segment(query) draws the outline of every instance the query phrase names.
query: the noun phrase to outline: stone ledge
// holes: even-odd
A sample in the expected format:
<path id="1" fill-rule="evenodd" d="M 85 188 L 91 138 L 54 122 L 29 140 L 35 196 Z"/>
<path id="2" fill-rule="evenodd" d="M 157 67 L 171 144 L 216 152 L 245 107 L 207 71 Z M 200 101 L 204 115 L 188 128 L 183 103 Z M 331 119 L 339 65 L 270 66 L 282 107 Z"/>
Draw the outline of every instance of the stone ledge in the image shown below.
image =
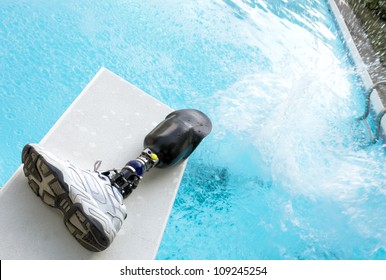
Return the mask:
<path id="1" fill-rule="evenodd" d="M 360 23 L 351 9 L 346 0 L 328 0 L 328 1 L 338 23 L 345 41 L 350 51 L 358 72 L 364 82 L 364 86 L 368 89 L 378 82 L 386 80 L 386 70 L 382 65 L 378 57 L 372 47 L 369 40 L 364 32 Z M 386 86 L 383 85 L 374 90 L 371 96 L 371 103 L 376 116 L 386 108 Z M 386 130 L 386 116 L 382 120 L 381 126 L 384 134 Z"/>
<path id="2" fill-rule="evenodd" d="M 330 0 L 330 5 L 332 1 L 335 3 L 339 11 L 350 34 L 351 39 L 355 46 L 363 62 L 356 61 L 357 66 L 360 66 L 360 72 L 367 71 L 371 79 L 372 84 L 382 81 L 386 80 L 386 68 L 382 64 L 379 56 L 373 48 L 371 43 L 360 21 L 357 17 L 347 1 L 341 0 Z M 379 95 L 386 108 L 386 86 L 382 86 L 378 92 Z"/>

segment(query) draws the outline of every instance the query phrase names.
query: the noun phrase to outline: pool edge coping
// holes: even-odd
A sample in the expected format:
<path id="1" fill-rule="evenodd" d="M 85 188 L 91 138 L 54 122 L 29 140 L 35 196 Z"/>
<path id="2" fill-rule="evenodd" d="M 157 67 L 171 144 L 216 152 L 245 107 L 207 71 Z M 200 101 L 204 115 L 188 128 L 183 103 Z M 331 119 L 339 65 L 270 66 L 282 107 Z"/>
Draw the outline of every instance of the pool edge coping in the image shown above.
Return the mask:
<path id="1" fill-rule="evenodd" d="M 384 79 L 380 73 L 380 78 L 375 76 L 373 73 L 378 70 L 386 70 L 384 67 L 378 65 L 379 69 L 372 69 L 371 74 L 369 71 L 370 66 L 365 63 L 363 57 L 367 56 L 371 62 L 376 62 L 376 57 L 375 53 L 369 41 L 365 35 L 362 27 L 348 4 L 343 0 L 328 0 L 328 3 L 339 27 L 345 43 L 349 50 L 354 63 L 357 68 L 357 72 L 362 80 L 366 89 L 370 89 L 373 85 L 381 80 L 386 80 L 386 72 Z M 377 115 L 386 108 L 386 96 L 381 96 L 381 91 L 374 89 L 370 99 L 373 109 Z M 359 39 L 353 31 L 354 29 L 359 31 L 363 36 L 361 44 L 365 45 L 366 52 L 358 50 L 357 44 Z M 386 118 L 383 118 L 381 124 L 381 133 L 383 137 L 385 137 L 386 127 Z M 344 15 L 348 15 L 353 18 L 350 22 Z"/>

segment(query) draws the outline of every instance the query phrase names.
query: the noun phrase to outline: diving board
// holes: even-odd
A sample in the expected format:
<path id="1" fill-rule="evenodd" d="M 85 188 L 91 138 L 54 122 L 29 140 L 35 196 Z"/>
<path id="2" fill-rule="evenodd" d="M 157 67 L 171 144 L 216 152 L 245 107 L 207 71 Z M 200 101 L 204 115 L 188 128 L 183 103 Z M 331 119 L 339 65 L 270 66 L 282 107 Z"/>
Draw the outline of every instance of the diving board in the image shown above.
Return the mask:
<path id="1" fill-rule="evenodd" d="M 28 185 L 21 166 L 0 191 L 0 259 L 126 259 L 154 259 L 156 255 L 186 164 L 186 160 L 177 165 L 166 169 L 154 168 L 146 174 L 132 194 L 124 200 L 128 215 L 112 244 L 106 250 L 96 253 L 83 248 L 68 231 L 63 222 L 63 216 L 59 211 L 44 204 L 33 192 Z M 143 151 L 143 138 L 173 110 L 169 107 L 150 96 L 107 69 L 102 68 L 47 134 L 40 143 L 45 148 L 59 157 L 70 161 L 82 169 L 92 170 L 96 160 L 102 159 L 100 170 L 119 169 L 129 161 L 136 158 Z"/>

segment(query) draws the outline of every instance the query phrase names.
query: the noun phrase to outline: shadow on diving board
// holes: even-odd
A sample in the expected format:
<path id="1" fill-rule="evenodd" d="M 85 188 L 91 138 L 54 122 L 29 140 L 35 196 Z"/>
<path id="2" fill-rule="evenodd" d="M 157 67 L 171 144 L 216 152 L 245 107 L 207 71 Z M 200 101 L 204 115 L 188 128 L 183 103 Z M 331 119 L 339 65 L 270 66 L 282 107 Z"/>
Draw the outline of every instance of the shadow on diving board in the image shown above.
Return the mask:
<path id="1" fill-rule="evenodd" d="M 70 234 L 65 226 L 60 212 L 47 206 L 32 192 L 20 167 L 0 191 L 0 259 L 148 259 L 154 259 L 156 255 L 186 164 L 186 160 L 182 164 L 166 169 L 152 169 L 143 179 L 136 190 L 124 201 L 128 214 L 123 226 L 109 248 L 99 253 L 90 252 L 82 247 Z M 80 168 L 92 170 L 95 161 L 100 158 L 103 162 L 99 170 L 105 170 L 123 167 L 128 161 L 137 157 L 143 149 L 143 138 L 173 110 L 161 103 L 103 67 L 84 90 L 47 134 L 40 143 L 44 147 L 61 158 L 69 160 Z"/>

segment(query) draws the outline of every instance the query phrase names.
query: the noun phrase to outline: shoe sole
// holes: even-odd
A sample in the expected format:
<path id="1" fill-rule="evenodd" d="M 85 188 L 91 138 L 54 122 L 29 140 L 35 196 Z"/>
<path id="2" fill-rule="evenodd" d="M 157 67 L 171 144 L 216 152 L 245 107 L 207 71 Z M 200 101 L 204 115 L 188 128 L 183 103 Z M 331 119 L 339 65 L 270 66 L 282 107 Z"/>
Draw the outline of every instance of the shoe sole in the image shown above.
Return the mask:
<path id="1" fill-rule="evenodd" d="M 110 245 L 110 241 L 101 229 L 102 227 L 99 222 L 85 214 L 81 203 L 73 203 L 70 197 L 67 183 L 63 180 L 63 176 L 62 172 L 52 165 L 31 145 L 26 145 L 22 152 L 22 161 L 24 165 L 23 170 L 25 175 L 28 179 L 28 183 L 34 193 L 48 206 L 59 209 L 62 213 L 64 217 L 64 223 L 71 235 L 84 247 L 89 250 L 97 252 L 105 250 Z"/>

